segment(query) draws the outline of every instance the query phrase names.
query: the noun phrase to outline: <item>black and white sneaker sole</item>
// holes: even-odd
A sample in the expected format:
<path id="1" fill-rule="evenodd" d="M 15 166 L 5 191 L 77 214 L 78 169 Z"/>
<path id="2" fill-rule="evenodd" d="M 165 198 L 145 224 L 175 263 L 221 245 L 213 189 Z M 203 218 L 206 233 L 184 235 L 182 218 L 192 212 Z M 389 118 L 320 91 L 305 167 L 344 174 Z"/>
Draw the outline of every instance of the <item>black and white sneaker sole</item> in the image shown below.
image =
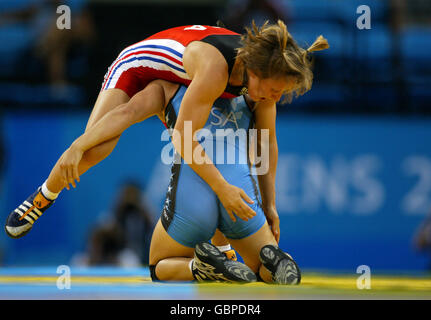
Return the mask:
<path id="1" fill-rule="evenodd" d="M 200 281 L 214 281 L 235 282 L 239 283 L 256 282 L 257 278 L 254 272 L 246 265 L 240 262 L 230 260 L 212 244 L 205 242 L 198 244 L 195 248 L 195 253 L 193 265 L 195 276 Z"/>
<path id="2" fill-rule="evenodd" d="M 5 225 L 4 229 L 6 233 L 10 238 L 17 239 L 22 237 L 29 233 L 31 231 L 32 227 L 31 225 L 28 225 L 16 228 L 12 228 L 7 225 Z M 24 228 L 29 229 L 25 231 L 21 231 L 23 230 L 18 228 Z M 20 230 L 15 232 L 14 232 L 15 230 Z"/>
<path id="3" fill-rule="evenodd" d="M 301 280 L 301 273 L 299 268 L 296 263 L 291 256 L 284 252 L 279 248 L 273 245 L 267 245 L 262 248 L 260 252 L 260 259 L 264 266 L 271 272 L 273 280 L 276 284 L 298 285 Z"/>

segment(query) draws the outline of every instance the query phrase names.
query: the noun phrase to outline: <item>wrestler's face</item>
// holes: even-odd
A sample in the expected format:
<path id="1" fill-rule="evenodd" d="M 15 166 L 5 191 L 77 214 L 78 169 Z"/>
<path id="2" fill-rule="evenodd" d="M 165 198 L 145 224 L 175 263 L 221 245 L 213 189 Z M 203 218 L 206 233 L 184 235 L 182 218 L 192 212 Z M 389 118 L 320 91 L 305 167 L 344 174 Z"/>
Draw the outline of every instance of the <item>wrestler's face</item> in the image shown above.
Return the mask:
<path id="1" fill-rule="evenodd" d="M 256 102 L 266 100 L 271 100 L 275 102 L 279 101 L 282 95 L 286 93 L 290 92 L 294 89 L 297 84 L 297 80 L 295 77 L 271 78 L 262 78 L 257 75 L 251 70 L 247 70 L 248 78 L 248 93 L 251 99 Z"/>

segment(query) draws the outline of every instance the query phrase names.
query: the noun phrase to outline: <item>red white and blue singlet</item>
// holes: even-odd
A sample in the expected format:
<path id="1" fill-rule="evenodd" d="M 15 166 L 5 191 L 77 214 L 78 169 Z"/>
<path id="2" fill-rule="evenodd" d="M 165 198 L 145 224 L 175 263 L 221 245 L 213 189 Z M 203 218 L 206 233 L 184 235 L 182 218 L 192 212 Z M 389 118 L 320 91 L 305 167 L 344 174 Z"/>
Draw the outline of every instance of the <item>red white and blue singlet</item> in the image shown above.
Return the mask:
<path id="1" fill-rule="evenodd" d="M 230 75 L 236 54 L 235 50 L 240 44 L 240 35 L 227 29 L 218 27 L 197 25 L 192 25 L 172 28 L 155 34 L 149 37 L 144 40 L 129 46 L 123 50 L 109 68 L 104 79 L 102 90 L 113 88 L 118 88 L 123 90 L 131 97 L 144 88 L 153 80 L 160 79 L 182 84 L 189 86 L 191 79 L 187 74 L 183 66 L 183 56 L 186 46 L 193 41 L 203 41 L 211 44 L 218 48 L 227 61 Z M 226 98 L 230 98 L 240 95 L 235 91 L 229 90 L 229 85 L 221 97 Z"/>

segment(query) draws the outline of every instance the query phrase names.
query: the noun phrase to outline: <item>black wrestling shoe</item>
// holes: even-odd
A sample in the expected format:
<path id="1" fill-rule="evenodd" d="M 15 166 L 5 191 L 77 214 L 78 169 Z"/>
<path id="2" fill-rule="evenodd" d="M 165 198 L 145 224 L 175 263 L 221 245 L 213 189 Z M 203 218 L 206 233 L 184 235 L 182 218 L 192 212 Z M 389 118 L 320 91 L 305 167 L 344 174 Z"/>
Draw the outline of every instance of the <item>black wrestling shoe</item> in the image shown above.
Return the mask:
<path id="1" fill-rule="evenodd" d="M 196 245 L 195 249 L 194 260 L 192 266 L 192 271 L 194 278 L 200 282 L 210 281 L 233 282 L 245 283 L 250 282 L 256 282 L 257 278 L 254 272 L 247 266 L 241 262 L 230 260 L 213 245 L 207 242 L 203 242 Z"/>
<path id="2" fill-rule="evenodd" d="M 21 204 L 13 211 L 9 215 L 6 222 L 5 227 L 6 234 L 10 237 L 15 239 L 21 237 L 25 235 L 32 229 L 33 225 L 36 221 L 43 213 L 47 209 L 54 203 L 54 200 L 49 200 L 42 194 L 40 186 L 35 193 L 34 193 Z"/>
<path id="3" fill-rule="evenodd" d="M 273 281 L 277 284 L 281 284 L 296 285 L 300 283 L 301 279 L 301 273 L 299 268 L 296 263 L 289 254 L 282 251 L 279 247 L 272 245 L 266 245 L 261 249 L 260 254 L 260 259 L 263 265 L 271 272 Z"/>

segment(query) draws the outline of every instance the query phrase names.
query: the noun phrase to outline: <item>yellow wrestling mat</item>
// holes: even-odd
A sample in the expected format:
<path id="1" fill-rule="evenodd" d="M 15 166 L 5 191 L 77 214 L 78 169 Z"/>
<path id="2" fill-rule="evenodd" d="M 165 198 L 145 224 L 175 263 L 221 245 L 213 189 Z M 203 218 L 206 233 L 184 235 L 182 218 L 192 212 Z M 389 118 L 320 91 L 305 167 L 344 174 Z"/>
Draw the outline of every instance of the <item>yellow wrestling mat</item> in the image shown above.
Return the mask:
<path id="1" fill-rule="evenodd" d="M 291 286 L 269 285 L 264 283 L 236 284 L 208 283 L 155 283 L 150 280 L 148 268 L 131 269 L 111 268 L 70 268 L 68 275 L 55 267 L 45 267 L 41 268 L 0 268 L 0 299 L 81 299 L 120 299 L 185 300 L 208 299 L 214 300 L 239 299 L 263 300 L 328 299 L 431 299 L 431 276 L 395 276 L 371 275 L 370 289 L 358 289 L 357 284 L 358 274 L 348 275 L 343 275 L 303 272 L 301 286 Z"/>

